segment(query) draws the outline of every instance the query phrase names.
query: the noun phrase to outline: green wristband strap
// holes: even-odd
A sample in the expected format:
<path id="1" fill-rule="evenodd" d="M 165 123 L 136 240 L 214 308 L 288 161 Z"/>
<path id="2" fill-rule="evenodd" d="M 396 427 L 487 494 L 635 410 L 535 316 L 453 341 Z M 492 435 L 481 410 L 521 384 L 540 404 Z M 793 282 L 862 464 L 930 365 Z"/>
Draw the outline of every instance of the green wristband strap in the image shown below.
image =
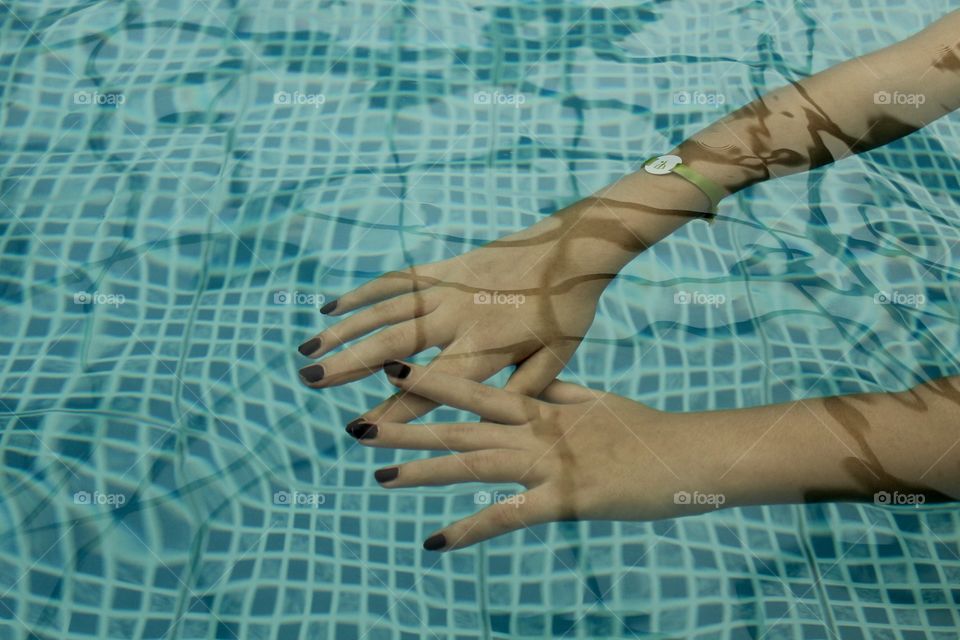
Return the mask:
<path id="1" fill-rule="evenodd" d="M 665 175 L 669 173 L 675 173 L 693 184 L 705 194 L 710 202 L 711 223 L 719 203 L 724 196 L 724 190 L 716 183 L 695 171 L 686 165 L 682 164 L 682 160 L 679 156 L 671 155 L 663 155 L 649 158 L 643 164 L 644 171 L 654 175 Z"/>

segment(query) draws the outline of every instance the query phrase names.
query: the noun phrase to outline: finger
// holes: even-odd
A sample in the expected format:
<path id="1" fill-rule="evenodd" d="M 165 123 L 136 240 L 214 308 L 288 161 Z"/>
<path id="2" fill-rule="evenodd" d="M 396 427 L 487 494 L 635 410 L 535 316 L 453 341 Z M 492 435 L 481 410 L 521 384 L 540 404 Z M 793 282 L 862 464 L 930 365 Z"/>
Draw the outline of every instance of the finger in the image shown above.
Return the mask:
<path id="1" fill-rule="evenodd" d="M 525 475 L 532 483 L 539 479 L 530 469 L 535 461 L 531 454 L 514 449 L 487 449 L 480 451 L 474 451 L 439 457 L 413 461 L 400 465 L 377 470 L 375 477 L 382 486 L 389 488 L 428 486 L 436 486 L 472 482 L 509 483 Z"/>
<path id="2" fill-rule="evenodd" d="M 298 348 L 301 354 L 308 357 L 318 358 L 350 341 L 368 334 L 384 326 L 397 324 L 403 321 L 421 317 L 434 310 L 437 305 L 437 300 L 429 300 L 424 294 L 410 294 L 386 300 L 330 326 L 302 344 Z"/>
<path id="3" fill-rule="evenodd" d="M 512 355 L 503 352 L 483 353 L 462 351 L 465 347 L 454 343 L 443 349 L 428 366 L 434 371 L 459 376 L 476 381 L 486 380 L 511 363 Z M 439 404 L 413 392 L 400 391 L 373 409 L 364 414 L 367 420 L 374 421 L 406 422 L 426 414 Z"/>
<path id="4" fill-rule="evenodd" d="M 528 492 L 517 494 L 494 504 L 469 517 L 453 523 L 429 536 L 424 543 L 425 550 L 444 551 L 464 548 L 485 540 L 517 530 L 552 521 L 557 519 L 557 513 L 548 494 L 539 487 Z"/>
<path id="5" fill-rule="evenodd" d="M 533 397 L 537 397 L 556 377 L 563 369 L 576 347 L 576 344 L 556 349 L 546 345 L 518 365 L 517 369 L 513 372 L 504 387 L 505 390 Z"/>
<path id="6" fill-rule="evenodd" d="M 375 447 L 401 449 L 433 450 L 463 452 L 487 449 L 515 448 L 520 435 L 516 427 L 499 425 L 491 423 L 442 423 L 410 425 L 379 421 L 375 423 L 361 422 L 347 426 L 347 432 L 363 445 Z"/>
<path id="7" fill-rule="evenodd" d="M 435 402 L 472 412 L 488 420 L 506 424 L 520 424 L 527 421 L 531 400 L 523 396 L 447 373 L 434 371 L 432 367 L 422 367 L 399 362 L 384 364 L 384 370 L 391 382 L 406 391 L 415 393 Z"/>
<path id="8" fill-rule="evenodd" d="M 437 403 L 412 393 L 407 393 L 401 391 L 391 396 L 372 409 L 366 412 L 358 420 L 373 422 L 387 421 L 397 423 L 404 423 L 426 414 L 438 406 Z"/>
<path id="9" fill-rule="evenodd" d="M 361 307 L 392 297 L 425 289 L 436 283 L 436 278 L 430 276 L 432 265 L 422 265 L 386 273 L 345 294 L 322 308 L 322 312 L 329 315 L 338 316 Z"/>
<path id="10" fill-rule="evenodd" d="M 299 373 L 303 382 L 312 388 L 321 388 L 339 385 L 359 379 L 378 371 L 384 362 L 407 357 L 434 346 L 445 343 L 450 337 L 442 332 L 438 323 L 431 321 L 431 315 L 426 317 L 407 321 L 387 328 L 356 344 L 350 346 L 342 351 L 319 362 L 302 368 Z"/>
<path id="11" fill-rule="evenodd" d="M 540 394 L 540 398 L 548 402 L 560 404 L 573 404 L 581 402 L 600 400 L 601 395 L 600 393 L 580 385 L 559 380 L 555 380 Z"/>

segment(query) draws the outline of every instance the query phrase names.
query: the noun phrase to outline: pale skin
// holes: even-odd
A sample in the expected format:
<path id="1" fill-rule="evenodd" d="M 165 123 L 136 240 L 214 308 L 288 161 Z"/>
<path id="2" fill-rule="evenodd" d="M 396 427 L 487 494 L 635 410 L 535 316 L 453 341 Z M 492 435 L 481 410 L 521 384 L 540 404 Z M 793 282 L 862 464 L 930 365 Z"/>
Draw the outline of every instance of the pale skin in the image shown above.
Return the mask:
<path id="1" fill-rule="evenodd" d="M 687 515 L 714 508 L 714 503 L 676 503 L 676 491 L 724 497 L 723 507 L 830 499 L 870 500 L 878 492 L 898 492 L 932 501 L 960 497 L 960 429 L 955 418 L 960 402 L 956 379 L 943 379 L 906 392 L 808 400 L 783 405 L 695 414 L 665 414 L 630 400 L 555 380 L 591 325 L 599 297 L 618 271 L 638 254 L 687 222 L 710 212 L 710 201 L 696 186 L 676 175 L 654 176 L 640 170 L 528 228 L 457 257 L 386 274 L 330 303 L 323 312 L 341 319 L 300 346 L 301 353 L 318 361 L 300 370 L 304 383 L 318 389 L 354 381 L 434 346 L 443 350 L 428 366 L 410 366 L 407 376 L 390 376 L 399 392 L 347 427 L 366 446 L 450 451 L 454 454 L 378 471 L 377 479 L 387 488 L 470 482 L 517 483 L 527 488 L 523 500 L 494 505 L 429 537 L 426 549 L 455 550 L 525 526 L 562 519 L 654 519 Z M 764 180 L 813 168 L 884 144 L 908 134 L 960 107 L 960 12 L 953 12 L 907 40 L 836 66 L 765 95 L 704 129 L 671 151 L 729 195 Z M 456 425 L 405 425 L 441 403 L 476 413 L 488 422 Z M 525 304 L 474 304 L 478 291 L 523 295 Z M 508 366 L 516 367 L 503 390 L 479 383 Z M 923 96 L 901 101 L 896 95 Z"/>
<path id="2" fill-rule="evenodd" d="M 303 343 L 299 352 L 318 361 L 300 370 L 303 383 L 318 389 L 357 380 L 378 371 L 384 362 L 409 357 L 434 346 L 443 349 L 433 363 L 439 370 L 480 381 L 509 366 L 517 366 L 505 388 L 529 395 L 539 395 L 564 367 L 593 320 L 599 297 L 621 268 L 648 247 L 709 210 L 709 200 L 696 186 L 676 175 L 654 176 L 640 170 L 521 231 L 451 259 L 387 273 L 327 304 L 321 311 L 339 320 Z M 843 63 L 772 92 L 722 118 L 671 151 L 684 159 L 684 163 L 718 184 L 727 195 L 764 180 L 809 169 L 884 144 L 924 126 L 960 106 L 960 12 L 953 12 L 909 39 L 873 53 Z M 405 422 L 428 411 L 437 405 L 416 394 L 399 394 L 363 414 L 365 418 Z M 482 291 L 525 296 L 525 304 L 475 304 L 474 295 Z M 922 94 L 922 104 L 899 98 Z"/>
<path id="3" fill-rule="evenodd" d="M 914 504 L 958 499 L 960 490 L 960 378 L 948 378 L 898 393 L 863 394 L 723 411 L 680 413 L 662 412 L 623 397 L 555 380 L 538 399 L 443 373 L 437 367 L 393 363 L 384 368 L 389 381 L 401 389 L 478 415 L 484 422 L 445 424 L 363 423 L 351 430 L 363 446 L 449 452 L 444 456 L 419 460 L 376 471 L 381 486 L 392 489 L 474 482 L 519 484 L 527 491 L 446 526 L 427 537 L 424 548 L 441 551 L 460 549 L 527 526 L 561 520 L 650 520 L 691 515 L 718 508 L 760 504 L 796 503 L 837 498 L 892 504 Z M 676 496 L 679 491 L 692 496 L 688 502 Z"/>

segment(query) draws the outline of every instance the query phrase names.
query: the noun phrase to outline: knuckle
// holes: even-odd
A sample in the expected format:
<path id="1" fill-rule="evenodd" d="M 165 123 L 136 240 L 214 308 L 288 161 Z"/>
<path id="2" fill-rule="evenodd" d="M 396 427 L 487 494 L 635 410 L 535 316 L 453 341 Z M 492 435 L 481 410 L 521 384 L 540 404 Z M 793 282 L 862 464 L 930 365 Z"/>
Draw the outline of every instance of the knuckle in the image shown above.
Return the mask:
<path id="1" fill-rule="evenodd" d="M 470 472 L 478 475 L 491 468 L 496 464 L 496 454 L 491 450 L 484 450 L 482 451 L 472 452 L 472 454 L 462 457 Z"/>
<path id="2" fill-rule="evenodd" d="M 390 299 L 377 303 L 371 310 L 372 314 L 377 318 L 388 317 L 394 317 L 399 311 L 398 298 L 390 298 Z"/>
<path id="3" fill-rule="evenodd" d="M 535 414 L 538 420 L 555 424 L 561 420 L 562 409 L 560 407 L 547 403 L 538 403 L 535 405 L 536 409 Z"/>
<path id="4" fill-rule="evenodd" d="M 489 507 L 487 516 L 492 526 L 497 530 L 503 531 L 515 528 L 517 520 L 517 512 L 514 506 L 506 504 L 500 504 Z"/>
<path id="5" fill-rule="evenodd" d="M 540 385 L 538 381 L 530 379 L 518 379 L 512 386 L 511 390 L 522 395 L 529 396 L 534 396 L 538 393 Z"/>
<path id="6" fill-rule="evenodd" d="M 406 270 L 393 270 L 383 274 L 380 278 L 381 282 L 399 283 L 410 283 L 412 290 L 417 288 L 418 279 L 412 271 Z"/>
<path id="7" fill-rule="evenodd" d="M 561 490 L 558 486 L 550 490 L 549 499 L 553 505 L 554 514 L 556 519 L 571 521 L 580 519 L 581 509 L 577 502 L 577 497 L 574 493 Z"/>
<path id="8" fill-rule="evenodd" d="M 441 439 L 446 441 L 449 445 L 468 444 L 472 437 L 473 433 L 472 428 L 468 425 L 457 424 L 450 427 L 443 433 L 441 435 Z"/>
<path id="9" fill-rule="evenodd" d="M 375 310 L 375 317 L 384 318 L 394 321 L 409 318 L 418 318 L 431 311 L 431 305 L 427 293 L 416 291 L 397 297 L 391 298 L 377 304 Z"/>
<path id="10" fill-rule="evenodd" d="M 535 425 L 536 429 L 542 431 L 552 431 L 557 428 L 561 421 L 562 413 L 560 408 L 547 403 L 539 403 L 533 406 L 531 413 L 531 423 Z"/>
<path id="11" fill-rule="evenodd" d="M 410 282 L 412 290 L 417 291 L 426 289 L 434 285 L 436 281 L 434 273 L 435 269 L 433 264 L 426 264 L 413 267 L 406 271 L 401 272 L 401 277 Z"/>
<path id="12" fill-rule="evenodd" d="M 426 315 L 435 309 L 438 303 L 437 299 L 429 289 L 425 291 L 418 291 L 411 294 L 412 306 L 411 312 L 413 316 L 418 318 Z"/>
<path id="13" fill-rule="evenodd" d="M 379 279 L 386 281 L 387 280 L 392 280 L 405 279 L 409 277 L 407 273 L 403 271 L 399 270 L 392 270 L 388 271 L 381 275 Z"/>
<path id="14" fill-rule="evenodd" d="M 527 422 L 519 425 L 513 425 L 510 427 L 513 432 L 512 441 L 517 447 L 526 451 L 535 450 L 539 450 L 538 445 L 537 433 L 531 423 Z"/>
<path id="15" fill-rule="evenodd" d="M 558 442 L 565 434 L 561 411 L 557 408 L 547 405 L 540 408 L 533 413 L 528 423 L 530 431 L 534 437 L 538 440 L 552 445 Z"/>
<path id="16" fill-rule="evenodd" d="M 489 397 L 489 393 L 487 387 L 480 385 L 474 385 L 469 392 L 469 401 L 474 404 L 481 405 L 485 404 Z"/>
<path id="17" fill-rule="evenodd" d="M 410 327 L 405 325 L 399 325 L 381 333 L 381 340 L 387 347 L 394 348 L 398 348 L 407 343 L 409 340 L 411 333 Z"/>

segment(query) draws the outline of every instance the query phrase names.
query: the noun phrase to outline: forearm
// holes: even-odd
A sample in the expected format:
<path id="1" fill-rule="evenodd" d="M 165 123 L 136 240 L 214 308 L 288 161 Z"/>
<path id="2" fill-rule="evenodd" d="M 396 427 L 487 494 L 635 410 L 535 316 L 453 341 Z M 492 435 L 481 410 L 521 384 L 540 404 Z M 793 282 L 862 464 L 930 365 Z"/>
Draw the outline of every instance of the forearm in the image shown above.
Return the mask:
<path id="1" fill-rule="evenodd" d="M 688 139 L 675 151 L 688 165 L 715 181 L 730 193 L 768 179 L 814 168 L 886 144 L 926 125 L 960 107 L 960 11 L 954 11 L 908 39 L 872 53 L 842 63 L 800 81 L 775 90 L 732 113 Z"/>
<path id="2" fill-rule="evenodd" d="M 718 184 L 728 195 L 764 180 L 814 168 L 885 144 L 910 133 L 960 107 L 960 11 L 949 14 L 911 38 L 865 56 L 846 61 L 796 83 L 782 87 L 738 109 L 688 139 L 669 153 L 681 156 L 685 164 Z M 687 222 L 709 212 L 710 201 L 695 185 L 676 175 L 654 176 L 640 170 L 615 182 L 594 195 L 558 213 L 566 217 L 583 217 L 609 222 L 622 239 L 616 248 L 618 259 L 629 258 L 673 232 Z"/>
<path id="3" fill-rule="evenodd" d="M 740 410 L 717 412 L 704 434 L 703 450 L 717 452 L 700 482 L 727 497 L 726 506 L 846 499 L 872 501 L 881 491 L 891 496 L 894 503 L 927 503 L 960 499 L 960 378 L 945 378 L 904 392 L 853 395 L 818 399 Z"/>

